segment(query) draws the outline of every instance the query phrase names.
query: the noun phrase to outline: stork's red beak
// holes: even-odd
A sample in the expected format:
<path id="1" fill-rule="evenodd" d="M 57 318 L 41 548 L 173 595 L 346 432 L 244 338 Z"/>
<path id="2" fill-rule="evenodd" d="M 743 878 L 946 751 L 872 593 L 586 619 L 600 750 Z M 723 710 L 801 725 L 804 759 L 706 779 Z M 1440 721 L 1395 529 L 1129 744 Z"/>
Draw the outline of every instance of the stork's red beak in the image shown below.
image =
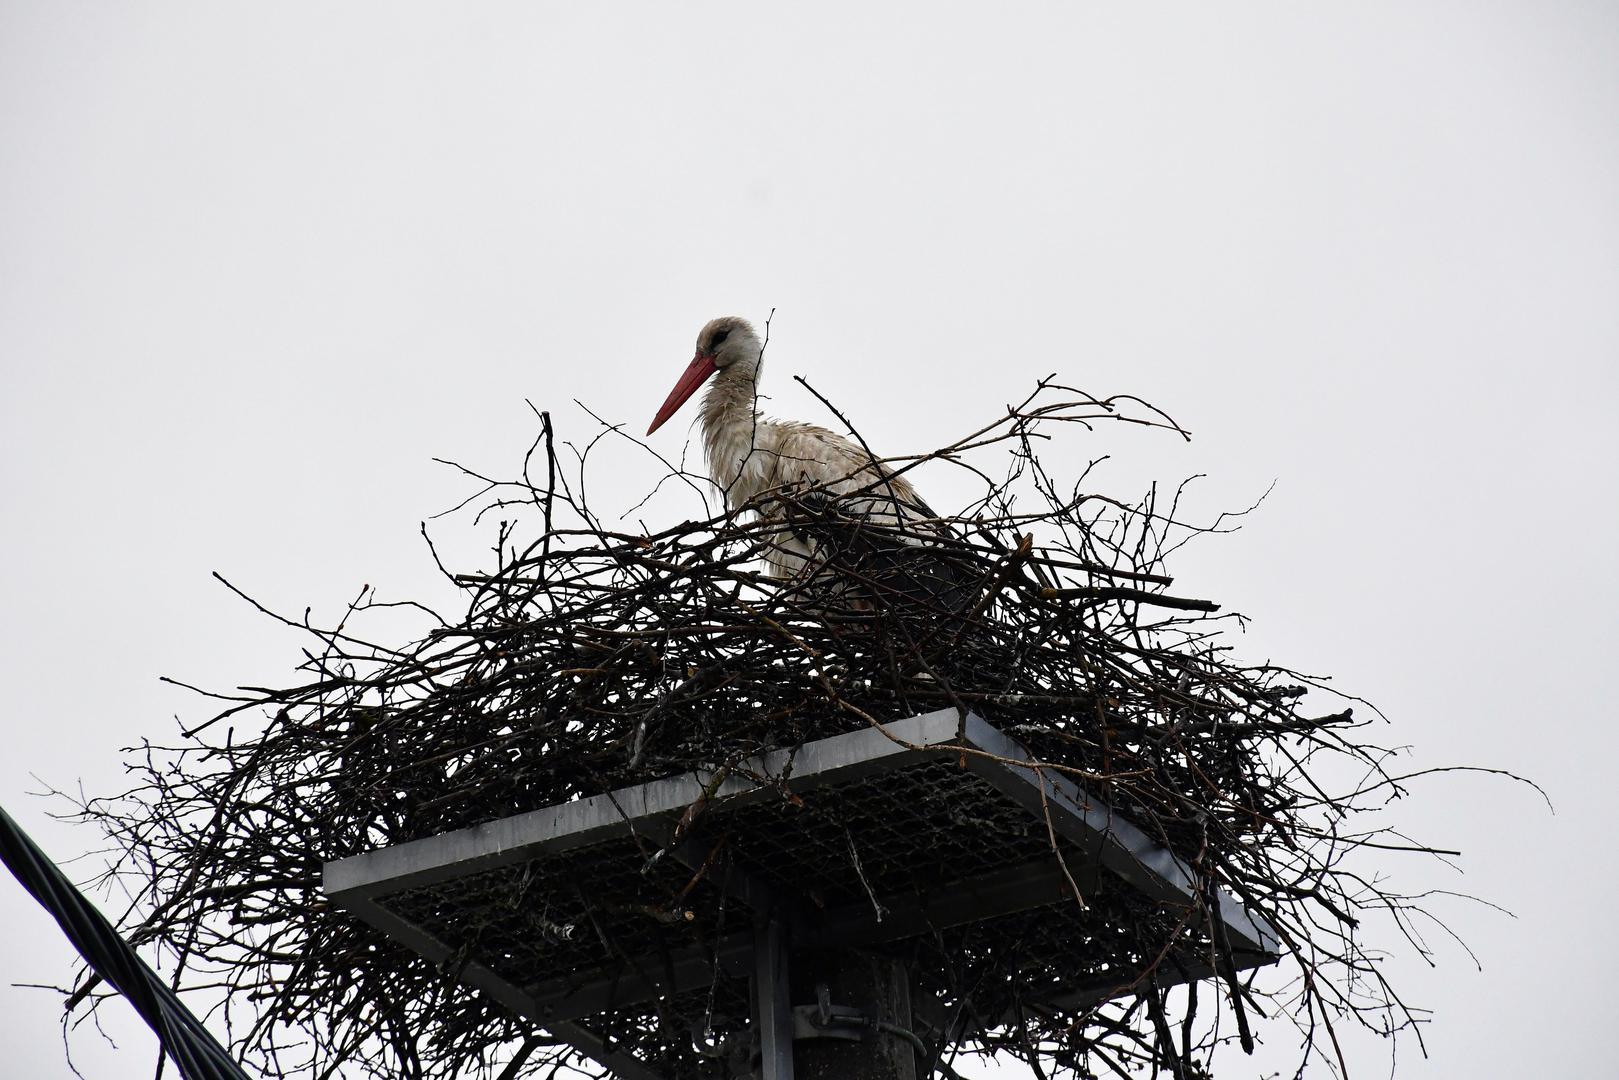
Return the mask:
<path id="1" fill-rule="evenodd" d="M 715 373 L 717 369 L 713 356 L 699 353 L 694 358 L 664 402 L 647 431 L 648 437 L 654 432 L 687 401 L 705 380 Z"/>

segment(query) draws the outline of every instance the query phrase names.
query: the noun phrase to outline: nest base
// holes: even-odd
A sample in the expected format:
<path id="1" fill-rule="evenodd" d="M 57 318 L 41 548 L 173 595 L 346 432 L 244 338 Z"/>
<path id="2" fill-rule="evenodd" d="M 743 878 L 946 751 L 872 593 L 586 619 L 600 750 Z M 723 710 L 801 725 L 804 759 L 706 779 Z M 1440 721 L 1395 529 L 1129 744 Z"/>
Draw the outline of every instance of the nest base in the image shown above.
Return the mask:
<path id="1" fill-rule="evenodd" d="M 664 779 L 328 862 L 323 887 L 331 899 L 402 944 L 623 1074 L 643 1032 L 658 1075 L 724 1075 L 704 1066 L 700 1038 L 759 1047 L 759 1016 L 771 1014 L 754 987 L 760 925 L 774 920 L 798 950 L 878 949 L 909 959 L 917 1015 L 934 1030 L 946 1026 L 951 989 L 927 961 L 932 950 L 963 948 L 1029 956 L 1007 1011 L 1032 1005 L 1071 1010 L 1133 991 L 1149 969 L 1160 986 L 1274 962 L 1277 938 L 1266 921 L 1221 893 L 1205 908 L 1194 873 L 1175 854 L 978 716 L 946 709 L 765 754 L 733 768 Z M 694 1026 L 691 1060 L 671 1060 L 667 1026 L 683 1019 Z M 1198 925 L 1202 910 L 1218 910 L 1221 927 Z M 1154 949 L 1169 949 L 1175 962 L 1158 964 Z"/>

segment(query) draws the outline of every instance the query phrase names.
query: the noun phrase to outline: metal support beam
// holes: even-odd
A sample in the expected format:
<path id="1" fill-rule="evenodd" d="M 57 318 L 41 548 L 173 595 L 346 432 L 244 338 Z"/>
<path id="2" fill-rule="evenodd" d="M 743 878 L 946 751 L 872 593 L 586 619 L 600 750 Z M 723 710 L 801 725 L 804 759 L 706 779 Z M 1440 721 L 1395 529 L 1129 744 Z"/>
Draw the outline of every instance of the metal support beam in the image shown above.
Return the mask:
<path id="1" fill-rule="evenodd" d="M 881 897 L 882 920 L 875 900 L 820 910 L 798 893 L 806 886 L 753 855 L 771 847 L 749 829 L 792 829 L 776 811 L 784 794 L 860 789 L 875 777 L 900 792 L 910 783 L 946 784 L 961 776 L 1013 818 L 1025 811 L 1084 855 L 1068 860 L 1082 892 L 1093 887 L 1103 872 L 1167 906 L 1200 910 L 1212 898 L 1237 970 L 1272 962 L 1278 954 L 1277 934 L 1262 916 L 1205 884 L 1184 861 L 1067 777 L 1034 761 L 1021 745 L 978 717 L 942 710 L 761 755 L 737 766 L 723 779 L 699 772 L 644 784 L 326 863 L 323 887 L 333 901 L 437 965 L 452 961 L 455 975 L 631 1080 L 652 1080 L 653 1075 L 621 1051 L 610 1050 L 578 1020 L 713 985 L 717 977 L 752 977 L 766 1080 L 791 1080 L 794 1066 L 786 948 L 792 947 L 795 978 L 820 964 L 829 983 L 844 979 L 856 993 L 866 993 L 853 968 L 861 947 L 1073 901 L 1055 854 L 1012 866 L 964 865 L 959 879 L 934 882 L 931 868 Z M 693 897 L 722 890 L 734 910 L 745 909 L 757 928 L 725 933 L 719 926 L 702 942 L 667 941 L 669 950 L 654 956 L 633 955 L 603 967 L 599 953 L 559 957 L 547 970 L 500 973 L 500 952 L 467 954 L 455 938 L 461 921 L 431 907 L 429 917 L 412 916 L 411 898 L 502 867 L 564 865 L 580 847 L 644 862 L 648 842 L 667 849 L 664 858 L 691 870 Z M 1075 972 L 1075 979 L 1049 989 L 1048 1006 L 1074 1008 L 1129 990 L 1125 975 Z M 701 798 L 711 801 L 711 810 L 675 843 L 674 823 Z M 948 842 L 955 827 L 970 847 L 976 836 L 946 814 L 938 826 Z M 1206 978 L 1214 969 L 1190 964 L 1182 978 Z M 725 831 L 727 847 L 703 832 L 708 825 Z M 939 761 L 959 761 L 965 770 L 937 768 Z"/>
<path id="2" fill-rule="evenodd" d="M 710 794 L 729 808 L 780 797 L 775 787 L 740 779 L 746 775 L 786 777 L 789 790 L 802 791 L 916 763 L 957 742 L 958 730 L 964 732 L 966 745 L 994 756 L 964 755 L 966 766 L 1039 818 L 1049 814 L 1056 831 L 1154 899 L 1175 904 L 1196 904 L 1200 884 L 1179 858 L 1055 770 L 1039 768 L 1020 744 L 973 714 L 962 723 L 953 710 L 943 710 L 803 745 L 795 751 L 776 751 L 746 762 Z M 708 778 L 694 774 L 662 780 L 330 862 L 324 868 L 324 890 L 338 903 L 371 921 L 377 898 L 641 830 L 664 840 L 670 835 L 657 819 L 681 812 L 704 795 Z M 1235 953 L 1274 954 L 1278 943 L 1273 929 L 1222 892 L 1217 899 Z"/>
<path id="3" fill-rule="evenodd" d="M 757 928 L 754 939 L 754 997 L 753 1018 L 759 1032 L 762 1080 L 794 1080 L 794 1032 L 788 975 L 788 956 L 784 928 L 778 919 L 768 918 Z"/>
<path id="4" fill-rule="evenodd" d="M 967 766 L 1036 815 L 1049 818 L 1056 830 L 1096 858 L 1097 862 L 1137 887 L 1148 896 L 1166 904 L 1200 906 L 1201 883 L 1182 860 L 1108 805 L 1092 798 L 1058 770 L 1037 767 L 1020 744 L 973 714 L 968 716 L 965 726 L 969 743 L 1005 761 L 976 756 L 967 757 Z M 1278 947 L 1277 933 L 1259 914 L 1250 912 L 1221 890 L 1213 894 L 1235 953 L 1249 958 L 1274 957 Z"/>
<path id="5" fill-rule="evenodd" d="M 958 719 L 953 709 L 912 717 L 885 725 L 883 730 L 860 730 L 747 760 L 710 792 L 710 777 L 699 774 L 677 776 L 326 862 L 323 868 L 323 889 L 344 907 L 353 899 L 401 892 L 625 835 L 662 814 L 678 815 L 702 797 L 732 808 L 780 798 L 777 787 L 753 783 L 748 776 L 792 776 L 787 786 L 793 791 L 842 782 L 913 763 L 954 739 Z"/>
<path id="6" fill-rule="evenodd" d="M 612 1071 L 617 1080 L 667 1080 L 664 1076 L 627 1053 L 609 1048 L 602 1037 L 589 1029 L 575 1023 L 559 1023 L 546 1027 L 551 1034 L 566 1042 L 581 1053 Z"/>

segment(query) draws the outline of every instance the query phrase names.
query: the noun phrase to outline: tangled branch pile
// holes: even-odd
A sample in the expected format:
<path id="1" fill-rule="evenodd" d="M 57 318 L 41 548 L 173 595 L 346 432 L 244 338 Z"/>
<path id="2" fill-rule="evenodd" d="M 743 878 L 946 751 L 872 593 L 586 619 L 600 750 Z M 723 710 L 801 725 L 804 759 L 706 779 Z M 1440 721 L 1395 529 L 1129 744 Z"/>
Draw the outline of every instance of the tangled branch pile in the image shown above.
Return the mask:
<path id="1" fill-rule="evenodd" d="M 1049 382 L 997 421 L 933 455 L 889 461 L 889 469 L 962 466 L 982 484 L 982 494 L 928 539 L 928 559 L 949 569 L 949 595 L 893 573 L 892 553 L 908 543 L 812 492 L 776 492 L 766 514 L 707 514 L 650 534 L 603 522 L 584 497 L 591 447 L 561 457 L 547 416 L 518 481 L 488 484 L 470 503 L 500 522 L 495 566 L 450 576 L 467 600 L 463 615 L 440 618 L 421 639 L 400 647 L 364 639 L 359 625 L 388 606 L 365 593 L 335 628 L 301 625 L 315 639 L 296 685 L 227 695 L 222 711 L 174 747 L 142 746 L 131 759 L 138 786 L 79 808 L 109 832 L 121 856 L 108 874 L 134 897 L 125 928 L 161 952 L 182 987 L 214 1004 L 242 1053 L 269 1075 L 548 1076 L 563 1063 L 589 1074 L 593 1064 L 324 901 L 320 866 L 332 859 L 694 769 L 730 766 L 758 753 L 944 707 L 974 711 L 1091 790 L 1277 929 L 1291 976 L 1235 977 L 1171 992 L 1154 967 L 1181 962 L 1170 946 L 1198 912 L 1171 921 L 1118 900 L 1117 919 L 1139 973 L 1111 1000 L 1064 1008 L 1019 997 L 1031 974 L 1082 959 L 979 947 L 969 935 L 925 935 L 909 957 L 954 1019 L 922 1030 L 930 1067 L 949 1073 L 965 1052 L 1014 1054 L 1053 1075 L 1205 1074 L 1213 1049 L 1289 1017 L 1305 1035 L 1306 1052 L 1334 1061 L 1330 1030 L 1347 1019 L 1387 1032 L 1413 1023 L 1355 930 L 1364 911 L 1408 912 L 1408 901 L 1358 877 L 1353 855 L 1382 838 L 1344 822 L 1399 789 L 1349 711 L 1310 716 L 1301 705 L 1311 679 L 1234 658 L 1213 605 L 1172 595 L 1164 557 L 1203 528 L 1178 521 L 1178 496 L 1123 503 L 1086 489 L 1089 473 L 1061 481 L 1037 452 L 1045 440 L 1107 420 L 1180 430 L 1134 398 L 1098 400 Z M 727 1060 L 694 1052 L 691 1027 L 721 1030 L 727 1021 L 711 993 L 695 1018 L 668 1001 L 606 1032 L 674 1076 L 727 1075 Z M 820 571 L 783 584 L 760 575 L 760 558 L 785 528 L 820 540 Z M 700 499 L 701 484 L 672 466 L 667 477 Z"/>

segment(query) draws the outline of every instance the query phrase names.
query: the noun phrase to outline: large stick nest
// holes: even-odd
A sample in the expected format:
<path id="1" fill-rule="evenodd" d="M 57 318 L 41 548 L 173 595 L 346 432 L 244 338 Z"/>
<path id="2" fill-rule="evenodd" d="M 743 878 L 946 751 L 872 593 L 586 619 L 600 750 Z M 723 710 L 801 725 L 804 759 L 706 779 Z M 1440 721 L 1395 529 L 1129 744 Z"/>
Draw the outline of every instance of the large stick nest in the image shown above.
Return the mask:
<path id="1" fill-rule="evenodd" d="M 401 612 L 366 591 L 335 628 L 289 619 L 314 638 L 294 685 L 225 695 L 224 710 L 171 747 L 143 744 L 128 759 L 138 783 L 124 795 L 79 806 L 110 833 L 120 854 L 109 875 L 134 896 L 125 923 L 230 1030 L 239 1051 L 270 1075 L 547 1076 L 560 1063 L 599 1068 L 325 901 L 318 884 L 325 861 L 661 777 L 734 766 L 755 754 L 945 707 L 977 712 L 1178 853 L 1197 876 L 1268 918 L 1282 937 L 1283 970 L 1207 983 L 1169 992 L 1156 969 L 1210 943 L 1189 930 L 1204 912 L 1168 912 L 1118 892 L 1073 915 L 1110 922 L 1096 947 L 1135 975 L 1112 1001 L 1066 1010 L 1023 999 L 1019 990 L 1081 958 L 1042 956 L 1039 947 L 983 948 L 971 932 L 921 936 L 902 955 L 952 1021 L 919 1028 L 932 1067 L 949 1072 L 962 1053 L 1010 1053 L 1053 1075 L 1205 1074 L 1217 1046 L 1291 1021 L 1304 1036 L 1304 1057 L 1339 1066 L 1330 1031 L 1347 1018 L 1383 1032 L 1412 1024 L 1356 930 L 1365 911 L 1408 913 L 1409 902 L 1361 876 L 1363 849 L 1390 842 L 1376 828 L 1345 821 L 1400 790 L 1348 709 L 1315 716 L 1302 705 L 1311 680 L 1274 666 L 1241 662 L 1222 634 L 1236 617 L 1171 593 L 1164 557 L 1204 528 L 1179 521 L 1178 495 L 1119 502 L 1053 467 L 1099 420 L 1180 429 L 1133 398 L 1099 400 L 1048 382 L 1003 417 L 933 455 L 889 461 L 892 471 L 961 466 L 982 492 L 969 507 L 928 529 L 924 547 L 817 491 L 776 492 L 760 514 L 703 512 L 652 532 L 600 518 L 584 497 L 592 447 L 556 449 L 548 414 L 518 481 L 485 484 L 464 511 L 498 530 L 492 566 L 448 576 L 465 595 L 465 613 L 449 618 L 410 604 L 433 628 L 401 647 L 365 639 L 364 621 Z M 703 1056 L 693 1048 L 693 1029 L 737 1042 L 743 985 L 602 1020 L 602 1030 L 671 1076 L 734 1075 L 738 1056 Z M 786 528 L 819 540 L 818 566 L 791 583 L 764 578 L 759 561 Z M 706 484 L 670 465 L 659 499 L 707 500 Z"/>

